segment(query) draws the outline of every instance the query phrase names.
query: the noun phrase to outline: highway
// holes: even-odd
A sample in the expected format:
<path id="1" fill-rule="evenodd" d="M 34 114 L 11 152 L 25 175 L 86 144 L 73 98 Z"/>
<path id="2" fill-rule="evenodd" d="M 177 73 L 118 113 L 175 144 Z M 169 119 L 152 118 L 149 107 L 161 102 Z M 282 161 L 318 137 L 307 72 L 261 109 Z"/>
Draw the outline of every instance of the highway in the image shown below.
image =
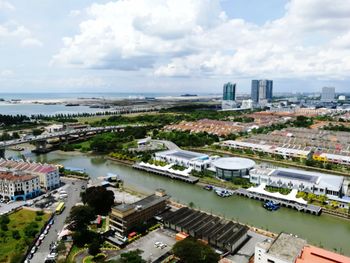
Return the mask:
<path id="1" fill-rule="evenodd" d="M 71 130 L 62 131 L 58 132 L 48 133 L 42 135 L 34 136 L 30 136 L 26 138 L 4 141 L 0 142 L 0 149 L 4 149 L 8 147 L 26 143 L 38 141 L 45 141 L 49 139 L 63 137 L 71 135 L 87 134 L 107 131 L 111 131 L 121 129 L 127 127 L 127 125 L 120 125 L 121 126 L 115 126 L 97 127 L 93 127 L 81 129 Z M 136 126 L 141 126 L 139 125 L 128 125 L 129 126 L 135 127 Z"/>

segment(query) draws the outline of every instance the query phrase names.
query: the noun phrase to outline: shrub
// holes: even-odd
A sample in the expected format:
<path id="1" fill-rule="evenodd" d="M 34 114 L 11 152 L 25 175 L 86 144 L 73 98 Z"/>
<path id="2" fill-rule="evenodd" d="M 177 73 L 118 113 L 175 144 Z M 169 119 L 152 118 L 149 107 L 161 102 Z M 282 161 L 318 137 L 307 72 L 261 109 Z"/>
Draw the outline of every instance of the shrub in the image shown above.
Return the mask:
<path id="1" fill-rule="evenodd" d="M 21 238 L 20 234 L 18 230 L 13 230 L 12 233 L 12 237 L 17 240 L 19 240 Z"/>
<path id="2" fill-rule="evenodd" d="M 36 216 L 35 219 L 35 221 L 42 221 L 42 217 L 40 216 Z"/>
<path id="3" fill-rule="evenodd" d="M 6 224 L 2 223 L 1 224 L 1 230 L 6 231 L 8 230 L 8 226 Z"/>
<path id="4" fill-rule="evenodd" d="M 41 211 L 36 211 L 36 215 L 39 216 L 43 216 L 44 215 L 44 211 L 40 210 Z"/>

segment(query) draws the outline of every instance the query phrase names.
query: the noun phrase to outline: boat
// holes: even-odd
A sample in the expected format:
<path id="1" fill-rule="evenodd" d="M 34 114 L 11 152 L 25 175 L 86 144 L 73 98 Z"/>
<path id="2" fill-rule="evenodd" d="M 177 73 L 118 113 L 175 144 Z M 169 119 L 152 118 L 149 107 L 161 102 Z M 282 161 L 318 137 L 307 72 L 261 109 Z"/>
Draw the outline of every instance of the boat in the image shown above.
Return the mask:
<path id="1" fill-rule="evenodd" d="M 233 194 L 232 192 L 225 189 L 216 189 L 215 192 L 218 196 L 223 197 L 228 197 L 232 195 Z"/>
<path id="2" fill-rule="evenodd" d="M 279 209 L 280 208 L 280 204 L 272 201 L 266 201 L 263 205 L 264 208 L 270 211 L 275 211 Z"/>
<path id="3" fill-rule="evenodd" d="M 81 104 L 76 103 L 69 103 L 64 106 L 69 107 L 81 106 L 79 105 Z"/>
<path id="4" fill-rule="evenodd" d="M 210 191 L 214 188 L 213 187 L 212 185 L 207 185 L 202 188 L 209 191 Z"/>

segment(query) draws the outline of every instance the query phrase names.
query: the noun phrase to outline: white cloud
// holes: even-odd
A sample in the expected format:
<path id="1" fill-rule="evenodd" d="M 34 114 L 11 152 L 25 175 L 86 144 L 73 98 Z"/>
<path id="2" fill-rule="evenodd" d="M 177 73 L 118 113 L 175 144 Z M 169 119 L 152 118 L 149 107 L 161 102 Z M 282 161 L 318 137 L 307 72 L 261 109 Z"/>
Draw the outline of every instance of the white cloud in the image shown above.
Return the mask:
<path id="1" fill-rule="evenodd" d="M 27 39 L 23 39 L 23 41 L 21 43 L 22 46 L 27 47 L 41 47 L 43 45 L 42 42 L 37 39 L 33 38 L 25 38 Z"/>
<path id="2" fill-rule="evenodd" d="M 14 75 L 14 72 L 11 70 L 6 69 L 4 70 L 0 70 L 0 77 L 2 78 L 6 78 L 10 77 Z"/>
<path id="3" fill-rule="evenodd" d="M 102 4 L 94 4 L 87 9 L 88 19 L 80 24 L 80 33 L 72 37 L 63 38 L 64 47 L 53 58 L 52 63 L 76 67 L 105 69 L 132 70 L 147 69 L 157 76 L 179 77 L 190 76 L 205 76 L 210 77 L 231 76 L 235 78 L 244 77 L 263 77 L 280 78 L 289 77 L 346 78 L 350 70 L 350 47 L 350 2 L 341 0 L 291 0 L 286 7 L 285 16 L 260 26 L 249 23 L 241 19 L 229 18 L 221 8 L 219 0 L 125 0 Z"/>
<path id="4" fill-rule="evenodd" d="M 70 17 L 76 17 L 80 15 L 81 13 L 81 11 L 79 10 L 71 10 L 69 14 Z"/>
<path id="5" fill-rule="evenodd" d="M 14 21 L 13 21 L 8 22 L 3 24 L 0 24 L 0 40 L 4 41 L 13 39 L 17 39 L 20 40 L 20 44 L 25 47 L 34 46 L 38 47 L 42 46 L 42 42 L 39 40 L 33 37 L 32 32 L 24 26 Z"/>
<path id="6" fill-rule="evenodd" d="M 76 77 L 64 78 L 60 79 L 51 81 L 52 85 L 61 87 L 66 88 L 85 88 L 98 87 L 102 87 L 107 85 L 104 80 L 98 77 L 90 76 L 78 76 L 80 77 Z"/>
<path id="7" fill-rule="evenodd" d="M 4 0 L 0 0 L 0 10 L 7 10 L 5 9 L 10 10 L 14 10 L 15 8 L 12 4 Z"/>

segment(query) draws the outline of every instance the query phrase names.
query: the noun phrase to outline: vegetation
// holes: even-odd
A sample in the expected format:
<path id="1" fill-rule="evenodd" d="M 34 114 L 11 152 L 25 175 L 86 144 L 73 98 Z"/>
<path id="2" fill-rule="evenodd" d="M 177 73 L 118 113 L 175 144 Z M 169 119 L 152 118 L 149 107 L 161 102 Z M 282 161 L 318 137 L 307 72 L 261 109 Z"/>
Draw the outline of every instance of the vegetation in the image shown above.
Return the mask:
<path id="1" fill-rule="evenodd" d="M 113 261 L 108 261 L 108 263 L 146 263 L 146 261 L 142 259 L 141 255 L 142 251 L 138 249 L 136 250 L 134 250 L 127 252 L 121 254 L 120 259 Z"/>
<path id="2" fill-rule="evenodd" d="M 86 204 L 93 209 L 94 213 L 100 215 L 108 215 L 108 214 L 111 210 L 111 208 L 114 204 L 114 195 L 113 191 L 107 190 L 104 187 L 100 186 L 94 186 L 86 189 L 86 191 L 81 193 L 82 200 L 84 204 Z"/>
<path id="3" fill-rule="evenodd" d="M 163 161 L 151 159 L 151 160 L 148 161 L 148 163 L 154 165 L 163 167 L 167 165 L 168 163 Z"/>
<path id="4" fill-rule="evenodd" d="M 0 114 L 0 124 L 2 124 L 6 126 L 13 125 L 23 124 L 23 123 L 31 121 L 29 120 L 31 119 L 27 116 L 23 115 L 4 115 Z"/>
<path id="5" fill-rule="evenodd" d="M 277 192 L 284 195 L 288 195 L 291 191 L 291 189 L 285 188 L 275 187 L 269 186 L 267 186 L 266 185 L 265 190 L 272 193 L 276 193 Z"/>
<path id="6" fill-rule="evenodd" d="M 72 176 L 72 175 L 76 176 L 85 177 L 89 177 L 89 175 L 87 173 L 83 172 L 73 171 L 67 170 L 63 167 L 60 167 L 59 169 L 59 173 L 64 176 Z"/>
<path id="7" fill-rule="evenodd" d="M 181 262 L 186 263 L 198 262 L 199 263 L 215 263 L 219 261 L 220 260 L 220 256 L 209 246 L 195 239 L 191 238 L 187 238 L 183 240 L 176 243 L 173 248 L 173 252 L 176 257 L 180 258 Z"/>
<path id="8" fill-rule="evenodd" d="M 23 256 L 29 244 L 33 241 L 33 237 L 38 233 L 45 223 L 49 218 L 50 214 L 42 214 L 43 220 L 39 222 L 35 222 L 36 212 L 24 209 L 22 209 L 8 216 L 0 216 L 1 226 L 6 225 L 8 230 L 0 230 L 0 262 L 21 262 Z"/>
<path id="9" fill-rule="evenodd" d="M 341 124 L 342 125 L 336 125 L 330 124 L 327 126 L 323 127 L 324 130 L 339 131 L 346 132 L 350 132 L 350 127 L 345 126 Z"/>
<path id="10" fill-rule="evenodd" d="M 186 167 L 179 165 L 173 165 L 171 168 L 171 169 L 180 171 L 184 171 L 186 168 Z"/>
<path id="11" fill-rule="evenodd" d="M 154 137 L 157 139 L 164 140 L 168 140 L 173 142 L 179 146 L 184 146 L 199 147 L 212 144 L 219 141 L 219 137 L 217 135 L 213 135 L 206 133 L 194 133 L 178 131 L 161 131 Z"/>

